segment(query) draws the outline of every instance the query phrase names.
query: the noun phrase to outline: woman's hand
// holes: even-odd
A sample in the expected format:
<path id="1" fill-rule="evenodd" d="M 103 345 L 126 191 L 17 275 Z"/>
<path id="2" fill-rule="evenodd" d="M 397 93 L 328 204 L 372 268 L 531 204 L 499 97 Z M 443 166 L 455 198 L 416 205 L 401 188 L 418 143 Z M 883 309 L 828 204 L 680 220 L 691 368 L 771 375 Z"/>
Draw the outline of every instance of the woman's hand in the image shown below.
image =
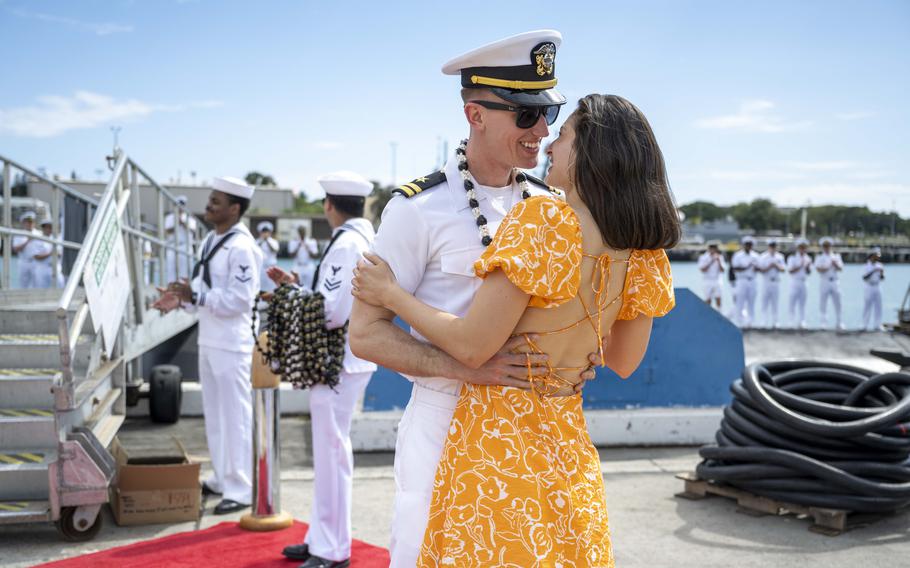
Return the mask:
<path id="1" fill-rule="evenodd" d="M 360 260 L 353 272 L 354 276 L 352 294 L 360 300 L 377 307 L 391 308 L 390 302 L 394 294 L 400 290 L 397 281 L 388 264 L 383 261 L 379 256 L 371 253 L 364 253 L 364 259 Z"/>

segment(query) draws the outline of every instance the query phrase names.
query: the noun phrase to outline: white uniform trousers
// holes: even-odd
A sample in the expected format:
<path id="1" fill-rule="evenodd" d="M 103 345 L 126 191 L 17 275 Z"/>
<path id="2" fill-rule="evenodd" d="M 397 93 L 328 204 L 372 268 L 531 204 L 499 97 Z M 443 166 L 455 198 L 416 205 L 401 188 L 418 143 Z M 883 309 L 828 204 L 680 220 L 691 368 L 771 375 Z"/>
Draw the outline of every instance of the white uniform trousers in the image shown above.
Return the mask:
<path id="1" fill-rule="evenodd" d="M 341 372 L 336 390 L 324 385 L 316 385 L 311 389 L 309 401 L 312 429 L 314 473 L 314 495 L 310 518 L 310 526 L 304 541 L 312 554 L 333 561 L 340 561 L 350 558 L 352 536 L 351 525 L 353 455 L 350 433 L 353 413 L 369 382 L 373 372 L 357 373 Z"/>
<path id="2" fill-rule="evenodd" d="M 765 283 L 762 292 L 761 302 L 763 318 L 766 325 L 770 328 L 777 328 L 779 300 L 779 292 L 780 284 L 776 283 Z"/>
<path id="3" fill-rule="evenodd" d="M 199 346 L 199 375 L 202 391 L 206 436 L 214 474 L 206 480 L 206 484 L 214 490 L 222 493 L 223 498 L 246 504 L 252 503 L 252 397 L 250 375 L 252 354 L 225 350 L 206 346 Z"/>
<path id="4" fill-rule="evenodd" d="M 704 300 L 709 303 L 713 300 L 722 298 L 722 285 L 720 279 L 706 280 L 703 282 L 704 296 Z"/>
<path id="5" fill-rule="evenodd" d="M 37 262 L 30 258 L 26 259 L 19 258 L 17 267 L 18 271 L 19 287 L 24 289 L 27 288 L 37 288 L 37 276 L 36 272 L 37 266 Z"/>
<path id="6" fill-rule="evenodd" d="M 736 280 L 736 300 L 735 313 L 736 323 L 743 327 L 750 327 L 754 319 L 756 294 L 756 288 L 755 281 L 741 277 Z"/>
<path id="7" fill-rule="evenodd" d="M 834 306 L 836 326 L 840 327 L 842 322 L 841 299 L 841 295 L 837 281 L 823 280 L 820 285 L 820 321 L 822 327 L 827 327 L 827 308 L 828 298 L 830 297 Z"/>
<path id="8" fill-rule="evenodd" d="M 876 284 L 872 284 L 864 283 L 864 289 L 863 327 L 867 330 L 872 331 L 876 331 L 880 330 L 882 323 L 882 298 L 880 286 Z"/>
<path id="9" fill-rule="evenodd" d="M 428 520 L 436 473 L 457 401 L 458 395 L 434 391 L 414 383 L 410 400 L 399 424 L 394 463 L 394 469 L 396 488 L 390 549 L 391 562 L 389 568 L 415 568 L 420 552 Z"/>
<path id="10" fill-rule="evenodd" d="M 803 280 L 791 279 L 789 298 L 789 310 L 790 322 L 794 328 L 806 328 L 806 320 L 805 315 L 806 311 L 807 291 L 807 283 Z"/>

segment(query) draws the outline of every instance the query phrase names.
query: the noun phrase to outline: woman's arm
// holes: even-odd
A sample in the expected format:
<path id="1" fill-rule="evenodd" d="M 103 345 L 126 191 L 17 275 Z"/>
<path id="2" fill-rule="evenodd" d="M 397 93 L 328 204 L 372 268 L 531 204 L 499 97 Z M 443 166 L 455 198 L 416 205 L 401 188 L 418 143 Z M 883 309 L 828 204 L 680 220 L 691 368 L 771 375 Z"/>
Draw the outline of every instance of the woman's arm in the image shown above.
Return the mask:
<path id="1" fill-rule="evenodd" d="M 629 377 L 639 366 L 648 347 L 653 318 L 640 314 L 633 320 L 617 320 L 612 326 L 609 337 L 604 346 L 604 364 L 624 379 Z"/>
<path id="2" fill-rule="evenodd" d="M 487 276 L 473 300 L 465 317 L 461 318 L 425 304 L 398 286 L 386 264 L 377 255 L 365 254 L 369 262 L 361 261 L 355 274 L 353 296 L 368 303 L 381 306 L 393 312 L 415 329 L 429 341 L 467 367 L 477 368 L 493 356 L 509 338 L 529 303 L 531 297 L 512 283 L 501 270 L 496 270 Z"/>

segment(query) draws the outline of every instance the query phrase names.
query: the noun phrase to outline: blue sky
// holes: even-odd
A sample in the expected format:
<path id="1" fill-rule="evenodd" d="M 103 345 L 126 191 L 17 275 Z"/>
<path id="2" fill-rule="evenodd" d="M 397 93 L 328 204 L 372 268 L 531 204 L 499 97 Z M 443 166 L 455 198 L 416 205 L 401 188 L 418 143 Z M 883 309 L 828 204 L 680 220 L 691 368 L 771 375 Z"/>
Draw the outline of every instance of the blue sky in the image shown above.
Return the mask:
<path id="1" fill-rule="evenodd" d="M 208 179 L 215 175 L 241 175 L 253 169 L 272 174 L 282 185 L 320 196 L 315 177 L 329 170 L 350 169 L 385 183 L 392 181 L 391 143 L 397 143 L 396 177 L 399 183 L 428 172 L 438 164 L 439 140 L 448 140 L 451 148 L 466 134 L 456 79 L 438 71 L 446 60 L 478 45 L 529 29 L 556 28 L 565 36 L 557 57 L 558 88 L 570 99 L 562 120 L 576 99 L 590 92 L 617 93 L 637 104 L 650 119 L 666 157 L 673 189 L 680 204 L 699 198 L 725 204 L 766 196 L 785 205 L 830 203 L 861 204 L 910 216 L 910 2 L 900 0 L 828 1 L 768 1 L 516 2 L 460 0 L 456 2 L 135 0 L 0 0 L 0 53 L 5 81 L 0 92 L 0 154 L 48 172 L 94 178 L 112 144 L 111 125 L 120 126 L 120 145 L 159 181 Z"/>

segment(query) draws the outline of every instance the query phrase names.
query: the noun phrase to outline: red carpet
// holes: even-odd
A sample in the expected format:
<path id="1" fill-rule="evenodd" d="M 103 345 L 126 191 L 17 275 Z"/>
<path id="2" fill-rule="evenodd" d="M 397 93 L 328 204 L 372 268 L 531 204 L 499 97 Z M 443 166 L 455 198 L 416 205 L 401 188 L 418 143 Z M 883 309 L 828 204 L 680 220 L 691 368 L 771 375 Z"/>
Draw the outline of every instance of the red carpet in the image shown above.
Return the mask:
<path id="1" fill-rule="evenodd" d="M 308 526 L 295 520 L 295 525 L 285 530 L 269 532 L 252 532 L 241 529 L 235 522 L 225 522 L 204 530 L 186 532 L 68 559 L 39 565 L 43 568 L 146 568 L 161 567 L 173 568 L 215 566 L 222 568 L 295 568 L 301 563 L 285 559 L 280 553 L 284 546 L 302 542 Z M 390 560 L 386 549 L 355 540 L 352 547 L 351 568 L 388 568 Z"/>

